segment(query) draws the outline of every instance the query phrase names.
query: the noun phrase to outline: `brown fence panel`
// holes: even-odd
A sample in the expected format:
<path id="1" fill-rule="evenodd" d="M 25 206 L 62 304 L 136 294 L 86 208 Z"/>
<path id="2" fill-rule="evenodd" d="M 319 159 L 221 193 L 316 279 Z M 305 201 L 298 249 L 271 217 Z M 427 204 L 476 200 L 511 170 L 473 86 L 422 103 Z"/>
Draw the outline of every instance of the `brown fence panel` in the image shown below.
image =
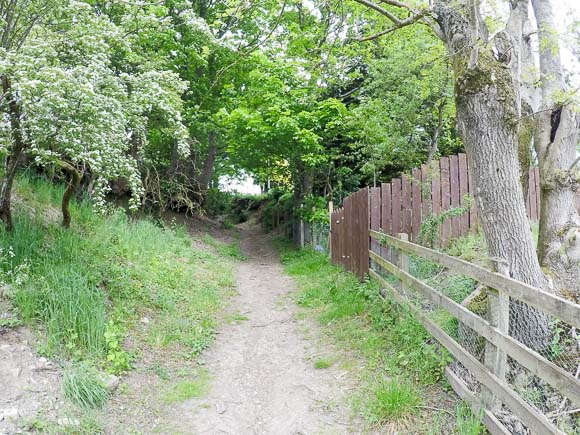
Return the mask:
<path id="1" fill-rule="evenodd" d="M 458 154 L 459 176 L 459 190 L 461 205 L 463 206 L 465 203 L 464 198 L 469 192 L 468 180 L 467 159 L 465 154 Z M 463 236 L 467 234 L 469 227 L 469 212 L 466 212 L 461 215 L 460 220 L 460 235 Z"/>
<path id="2" fill-rule="evenodd" d="M 342 253 L 341 246 L 343 238 L 341 233 L 342 229 L 342 207 L 334 211 L 333 215 L 331 233 L 331 257 L 334 264 L 342 264 L 341 257 Z"/>
<path id="3" fill-rule="evenodd" d="M 438 215 L 447 210 L 463 205 L 465 196 L 475 197 L 475 191 L 470 172 L 469 163 L 466 154 L 460 154 L 456 156 L 444 157 L 430 167 L 423 165 L 412 170 L 412 177 L 404 175 L 374 188 L 365 188 L 352 194 L 343 201 L 343 207 L 335 210 L 332 215 L 331 229 L 332 261 L 361 276 L 368 268 L 367 245 L 375 252 L 390 260 L 395 261 L 395 251 L 387 247 L 380 246 L 374 241 L 369 242 L 368 237 L 365 232 L 370 228 L 395 236 L 399 233 L 407 233 L 412 241 L 418 241 L 421 225 L 430 214 Z M 473 200 L 470 210 L 462 215 L 448 218 L 441 225 L 438 242 L 440 246 L 447 246 L 449 241 L 466 234 L 477 227 L 477 209 Z M 531 168 L 529 174 L 529 187 L 526 202 L 528 217 L 536 222 L 540 215 L 540 185 L 538 168 Z M 576 201 L 580 210 L 580 194 Z"/>
<path id="4" fill-rule="evenodd" d="M 411 234 L 412 230 L 412 207 L 411 200 L 412 202 L 411 189 L 412 189 L 411 182 L 406 175 L 402 175 L 401 179 L 402 189 L 402 224 L 401 228 L 403 233 Z"/>
<path id="5" fill-rule="evenodd" d="M 360 250 L 361 248 L 360 231 L 361 224 L 360 219 L 360 198 L 361 190 L 360 190 L 352 195 L 352 213 L 353 219 L 351 227 L 352 249 L 351 248 L 352 272 L 359 276 L 360 266 Z"/>
<path id="6" fill-rule="evenodd" d="M 388 234 L 392 234 L 392 198 L 391 183 L 383 183 L 381 186 L 381 199 L 382 203 L 381 222 L 381 229 L 384 233 Z M 391 249 L 385 246 L 381 248 L 381 255 L 385 258 L 390 259 Z"/>
<path id="7" fill-rule="evenodd" d="M 352 271 L 352 267 L 350 263 L 350 256 L 352 244 L 351 227 L 352 229 L 352 195 L 344 199 L 344 231 L 343 238 L 344 236 L 343 257 L 343 265 L 347 270 Z"/>
<path id="8" fill-rule="evenodd" d="M 343 206 L 340 212 L 340 222 L 339 233 L 340 240 L 339 244 L 340 248 L 339 252 L 340 254 L 339 260 L 340 264 L 346 267 L 346 228 L 347 228 L 345 216 L 345 210 Z"/>
<path id="9" fill-rule="evenodd" d="M 450 172 L 450 163 L 448 157 L 444 157 L 440 159 L 441 177 L 441 212 L 444 212 L 450 208 L 451 204 Z M 446 219 L 441 225 L 441 242 L 442 246 L 447 246 L 451 236 L 451 224 L 449 219 Z"/>
<path id="10" fill-rule="evenodd" d="M 381 228 L 381 187 L 374 187 L 370 189 L 370 228 L 377 231 Z M 380 254 L 380 246 L 377 241 L 373 240 L 371 242 L 371 250 L 376 253 Z"/>
<path id="11" fill-rule="evenodd" d="M 441 211 L 441 175 L 440 168 L 439 164 L 435 165 L 437 166 L 433 165 L 432 170 L 433 171 L 432 176 L 431 186 L 432 206 L 432 213 L 437 216 Z"/>
<path id="12" fill-rule="evenodd" d="M 460 198 L 459 191 L 460 187 L 459 176 L 459 161 L 458 156 L 449 156 L 450 166 L 450 182 L 451 204 L 451 208 L 456 208 L 460 206 Z M 458 238 L 460 234 L 460 219 L 458 216 L 454 216 L 450 219 L 451 225 L 451 237 L 453 240 Z"/>
<path id="13" fill-rule="evenodd" d="M 417 241 L 420 229 L 422 217 L 422 207 L 421 184 L 421 170 L 417 168 L 412 170 L 412 223 L 411 240 L 415 242 Z"/>
<path id="14" fill-rule="evenodd" d="M 421 222 L 428 216 L 430 212 L 431 202 L 431 188 L 428 169 L 428 166 L 424 164 L 425 165 L 421 165 L 421 187 L 422 209 L 422 217 Z"/>
<path id="15" fill-rule="evenodd" d="M 392 211 L 392 234 L 396 234 L 401 232 L 401 203 L 402 205 L 401 196 L 401 179 L 393 179 L 391 183 L 392 189 L 392 199 L 391 203 Z"/>
<path id="16" fill-rule="evenodd" d="M 338 252 L 337 243 L 338 242 L 337 237 L 339 221 L 338 220 L 338 210 L 334 210 L 330 215 L 330 259 L 332 262 L 332 264 L 337 264 L 337 256 Z"/>
<path id="17" fill-rule="evenodd" d="M 358 275 L 363 280 L 369 271 L 369 260 L 370 234 L 369 230 L 370 222 L 369 197 L 369 188 L 365 188 L 359 191 L 358 206 L 357 205 L 359 227 L 357 232 L 359 244 L 358 253 Z"/>

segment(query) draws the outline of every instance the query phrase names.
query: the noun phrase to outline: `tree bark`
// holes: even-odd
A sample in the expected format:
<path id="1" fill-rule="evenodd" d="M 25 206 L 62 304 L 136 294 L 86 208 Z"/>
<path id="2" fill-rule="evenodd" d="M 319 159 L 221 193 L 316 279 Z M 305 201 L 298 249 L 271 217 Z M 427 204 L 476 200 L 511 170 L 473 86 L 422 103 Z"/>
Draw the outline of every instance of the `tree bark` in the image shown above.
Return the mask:
<path id="1" fill-rule="evenodd" d="M 446 102 L 443 98 L 439 103 L 437 107 L 437 124 L 431 139 L 431 144 L 427 158 L 426 165 L 429 166 L 435 155 L 438 149 L 438 144 L 439 138 L 443 125 L 443 114 Z M 376 188 L 376 181 L 374 186 Z"/>
<path id="2" fill-rule="evenodd" d="M 578 302 L 580 301 L 580 217 L 575 206 L 575 200 L 580 182 L 580 170 L 575 166 L 577 147 L 580 137 L 580 117 L 566 102 L 557 100 L 557 95 L 564 93 L 567 89 L 562 72 L 557 29 L 550 0 L 533 0 L 532 3 L 539 31 L 540 45 L 540 70 L 542 85 L 542 100 L 537 119 L 537 126 L 535 134 L 535 143 L 540 169 L 541 206 L 540 215 L 540 231 L 538 247 L 538 254 L 541 264 L 547 269 L 562 295 Z"/>
<path id="3" fill-rule="evenodd" d="M 489 256 L 508 260 L 511 277 L 537 287 L 547 288 L 547 281 L 541 270 L 536 253 L 527 216 L 520 177 L 518 153 L 518 132 L 514 121 L 516 114 L 516 100 L 509 70 L 492 59 L 491 54 L 480 52 L 477 66 L 472 69 L 466 68 L 469 59 L 463 59 L 456 68 L 457 79 L 456 98 L 458 128 L 465 145 L 475 188 L 475 195 L 479 218 L 486 238 Z M 543 349 L 549 343 L 550 329 L 546 315 L 526 305 L 513 302 L 511 309 L 510 335 L 534 349 Z"/>
<path id="4" fill-rule="evenodd" d="M 4 173 L 0 185 L 0 217 L 7 231 L 12 231 L 13 227 L 11 208 L 11 199 L 13 184 L 17 169 L 25 149 L 26 145 L 22 134 L 20 122 L 22 116 L 19 104 L 11 95 L 11 83 L 9 78 L 5 75 L 1 77 L 3 95 L 9 97 L 8 107 L 11 132 L 12 146 L 9 153 L 5 158 L 4 165 Z"/>
<path id="5" fill-rule="evenodd" d="M 218 149 L 217 137 L 217 133 L 214 131 L 210 131 L 208 135 L 208 147 L 206 155 L 204 161 L 201 173 L 199 177 L 199 188 L 203 195 L 208 189 L 209 183 L 213 174 L 213 171 Z"/>
<path id="6" fill-rule="evenodd" d="M 489 256 L 503 259 L 508 263 L 511 277 L 537 287 L 547 289 L 549 284 L 540 267 L 527 217 L 522 186 L 520 182 L 520 166 L 518 156 L 518 122 L 519 102 L 511 72 L 505 58 L 492 51 L 487 40 L 487 32 L 476 3 L 471 1 L 462 10 L 442 2 L 435 6 L 436 18 L 447 49 L 452 58 L 455 77 L 455 93 L 458 130 L 466 148 L 475 189 L 475 196 L 479 217 L 488 247 Z M 524 304 L 512 302 L 510 309 L 511 313 L 510 332 L 512 336 L 533 349 L 544 349 L 548 344 L 551 335 L 547 315 Z"/>
<path id="7" fill-rule="evenodd" d="M 60 168 L 67 174 L 68 178 L 68 184 L 62 198 L 61 207 L 63 217 L 62 226 L 68 229 L 70 226 L 71 220 L 71 216 L 69 207 L 71 199 L 75 193 L 79 185 L 81 180 L 81 176 L 74 166 L 69 163 L 64 161 L 60 161 L 59 164 Z"/>
<path id="8" fill-rule="evenodd" d="M 530 36 L 529 9 L 529 0 L 509 0 L 510 12 L 505 32 L 499 32 L 494 39 L 496 57 L 510 67 L 516 95 L 516 106 L 518 122 L 518 150 L 520 166 L 520 179 L 522 184 L 524 198 L 527 198 L 529 187 L 529 170 L 531 166 L 531 154 L 535 124 L 533 113 L 539 106 L 539 90 L 535 85 L 539 78 L 534 57 Z"/>

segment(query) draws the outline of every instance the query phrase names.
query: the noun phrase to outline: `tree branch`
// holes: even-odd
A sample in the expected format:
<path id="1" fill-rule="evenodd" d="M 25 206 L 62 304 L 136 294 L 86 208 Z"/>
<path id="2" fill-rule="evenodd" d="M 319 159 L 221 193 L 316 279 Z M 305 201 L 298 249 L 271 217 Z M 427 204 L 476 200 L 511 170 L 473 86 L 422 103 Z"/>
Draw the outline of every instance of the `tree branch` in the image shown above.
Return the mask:
<path id="1" fill-rule="evenodd" d="M 390 20 L 396 24 L 400 21 L 398 17 L 397 17 L 393 14 L 380 6 L 370 1 L 366 0 L 354 0 L 357 2 L 369 8 L 374 10 L 382 15 L 387 17 Z"/>
<path id="2" fill-rule="evenodd" d="M 369 36 L 357 39 L 362 42 L 376 39 L 403 27 L 413 24 L 422 20 L 428 14 L 429 10 L 425 9 L 417 12 L 412 11 L 414 14 L 404 19 L 400 19 L 390 12 L 376 4 L 367 0 L 354 0 L 374 10 L 387 17 L 395 25 L 385 30 Z M 408 6 L 393 0 L 379 0 L 390 5 L 401 7 L 410 10 L 412 9 Z"/>
<path id="3" fill-rule="evenodd" d="M 383 3 L 393 6 L 406 9 L 415 13 L 416 13 L 410 5 L 400 1 L 394 0 L 379 0 Z"/>
<path id="4" fill-rule="evenodd" d="M 403 20 L 398 20 L 393 27 L 389 27 L 389 28 L 373 35 L 367 36 L 358 39 L 359 42 L 372 41 L 370 40 L 376 39 L 402 28 L 410 25 L 422 20 L 427 14 L 428 10 L 424 10 Z"/>

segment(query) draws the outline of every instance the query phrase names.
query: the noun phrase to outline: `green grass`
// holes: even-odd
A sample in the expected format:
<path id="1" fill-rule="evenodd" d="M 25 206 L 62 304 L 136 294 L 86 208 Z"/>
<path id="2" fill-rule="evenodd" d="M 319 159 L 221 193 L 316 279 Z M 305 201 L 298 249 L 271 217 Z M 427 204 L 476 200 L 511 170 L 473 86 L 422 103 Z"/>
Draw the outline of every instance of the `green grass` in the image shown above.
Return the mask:
<path id="1" fill-rule="evenodd" d="M 381 424 L 387 422 L 396 421 L 413 413 L 421 402 L 419 394 L 415 386 L 407 381 L 399 379 L 392 379 L 379 381 L 374 385 L 369 395 L 369 400 L 363 404 L 363 414 L 372 424 Z"/>
<path id="2" fill-rule="evenodd" d="M 229 253 L 211 253 L 195 250 L 186 231 L 181 227 L 163 228 L 151 220 L 130 218 L 121 210 L 113 211 L 104 216 L 95 213 L 89 203 L 72 201 L 73 226 L 68 230 L 61 229 L 58 205 L 64 188 L 38 178 L 22 176 L 18 178 L 15 187 L 18 199 L 14 208 L 14 230 L 11 234 L 0 230 L 0 280 L 9 286 L 12 302 L 20 320 L 29 325 L 37 325 L 46 337 L 41 350 L 47 355 L 90 361 L 114 373 L 127 370 L 134 355 L 127 352 L 123 345 L 124 338 L 143 315 L 151 319 L 146 338 L 153 345 L 178 347 L 185 357 L 193 357 L 211 343 L 217 325 L 216 318 L 228 289 L 233 285 Z"/>
<path id="3" fill-rule="evenodd" d="M 466 403 L 462 402 L 461 404 L 456 407 L 456 423 L 457 425 L 456 429 L 458 435 L 482 435 L 488 432 L 487 431 L 484 426 L 481 422 L 481 416 L 474 414 Z"/>
<path id="4" fill-rule="evenodd" d="M 369 368 L 385 370 L 391 375 L 405 374 L 423 384 L 432 384 L 441 379 L 447 358 L 446 354 L 438 352 L 433 339 L 411 315 L 399 306 L 379 297 L 377 284 L 371 281 L 359 282 L 357 278 L 335 266 L 331 265 L 325 255 L 309 250 L 294 250 L 287 247 L 282 247 L 282 261 L 286 270 L 298 283 L 300 290 L 296 298 L 298 305 L 311 309 L 330 334 L 346 347 L 359 353 L 366 359 Z"/>
<path id="5" fill-rule="evenodd" d="M 204 243 L 212 247 L 222 256 L 231 258 L 236 260 L 245 261 L 247 258 L 241 251 L 239 240 L 237 240 L 231 243 L 225 243 L 218 241 L 212 237 L 208 234 L 205 234 L 202 240 Z"/>
<path id="6" fill-rule="evenodd" d="M 234 313 L 226 317 L 226 319 L 227 323 L 232 324 L 238 324 L 250 320 L 248 319 L 250 318 L 245 315 L 238 313 Z"/>
<path id="7" fill-rule="evenodd" d="M 80 364 L 68 368 L 64 371 L 63 378 L 63 390 L 66 397 L 84 410 L 90 409 L 101 408 L 108 399 L 109 394 L 103 382 L 99 379 L 97 371 L 85 364 Z"/>
<path id="8" fill-rule="evenodd" d="M 206 370 L 199 370 L 195 377 L 192 379 L 188 379 L 182 380 L 172 385 L 163 395 L 163 402 L 167 404 L 179 403 L 189 399 L 204 396 L 208 390 L 210 378 Z"/>
<path id="9" fill-rule="evenodd" d="M 326 359 L 318 359 L 314 361 L 314 368 L 317 369 L 326 369 L 330 367 L 331 367 L 332 363 L 330 360 Z"/>

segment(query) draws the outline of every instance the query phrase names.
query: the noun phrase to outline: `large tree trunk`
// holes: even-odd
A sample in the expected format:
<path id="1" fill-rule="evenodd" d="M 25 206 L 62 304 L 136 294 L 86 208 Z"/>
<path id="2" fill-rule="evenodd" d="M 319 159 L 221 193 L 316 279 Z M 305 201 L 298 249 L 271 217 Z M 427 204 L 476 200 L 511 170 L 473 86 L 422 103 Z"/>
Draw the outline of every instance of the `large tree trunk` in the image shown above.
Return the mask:
<path id="1" fill-rule="evenodd" d="M 548 282 L 540 267 L 527 217 L 522 185 L 520 181 L 520 166 L 518 156 L 518 128 L 519 98 L 515 90 L 511 71 L 501 53 L 493 54 L 487 43 L 487 32 L 475 3 L 471 3 L 472 8 L 460 14 L 455 7 L 439 4 L 437 19 L 448 51 L 452 57 L 455 76 L 455 92 L 458 130 L 466 148 L 475 189 L 475 196 L 479 217 L 491 257 L 502 259 L 508 263 L 511 277 L 537 287 L 548 288 Z M 550 331 L 547 316 L 523 303 L 511 302 L 510 334 L 531 348 L 542 349 L 549 343 Z"/>
<path id="2" fill-rule="evenodd" d="M 547 288 L 547 281 L 540 268 L 527 216 L 520 176 L 518 153 L 518 132 L 514 123 L 515 101 L 509 70 L 495 61 L 489 54 L 481 53 L 477 65 L 472 69 L 465 68 L 467 59 L 459 63 L 465 66 L 456 71 L 458 85 L 456 89 L 457 118 L 458 128 L 465 145 L 475 186 L 475 194 L 479 217 L 485 236 L 490 256 L 507 260 L 511 277 L 540 288 Z M 512 302 L 510 332 L 513 337 L 535 349 L 542 349 L 548 344 L 550 332 L 547 316 L 525 305 Z"/>
<path id="3" fill-rule="evenodd" d="M 542 82 L 542 102 L 537 119 L 535 142 L 540 168 L 541 201 L 540 230 L 538 253 L 541 264 L 551 271 L 551 275 L 563 296 L 580 301 L 580 217 L 573 202 L 580 182 L 580 173 L 578 167 L 574 168 L 576 160 L 577 145 L 580 137 L 580 117 L 568 105 L 556 100 L 557 95 L 566 91 L 566 86 L 562 72 L 558 36 L 551 3 L 549 0 L 533 0 L 532 3 L 539 31 L 540 43 L 540 70 Z"/>
<path id="4" fill-rule="evenodd" d="M 3 95 L 8 95 L 9 101 L 8 106 L 11 131 L 11 136 L 12 146 L 9 153 L 5 158 L 4 165 L 4 173 L 0 185 L 0 219 L 4 224 L 6 230 L 11 231 L 13 227 L 11 209 L 11 197 L 13 184 L 17 169 L 25 149 L 25 144 L 20 125 L 21 115 L 20 107 L 16 100 L 10 95 L 11 91 L 11 86 L 10 79 L 6 76 L 1 77 Z"/>

